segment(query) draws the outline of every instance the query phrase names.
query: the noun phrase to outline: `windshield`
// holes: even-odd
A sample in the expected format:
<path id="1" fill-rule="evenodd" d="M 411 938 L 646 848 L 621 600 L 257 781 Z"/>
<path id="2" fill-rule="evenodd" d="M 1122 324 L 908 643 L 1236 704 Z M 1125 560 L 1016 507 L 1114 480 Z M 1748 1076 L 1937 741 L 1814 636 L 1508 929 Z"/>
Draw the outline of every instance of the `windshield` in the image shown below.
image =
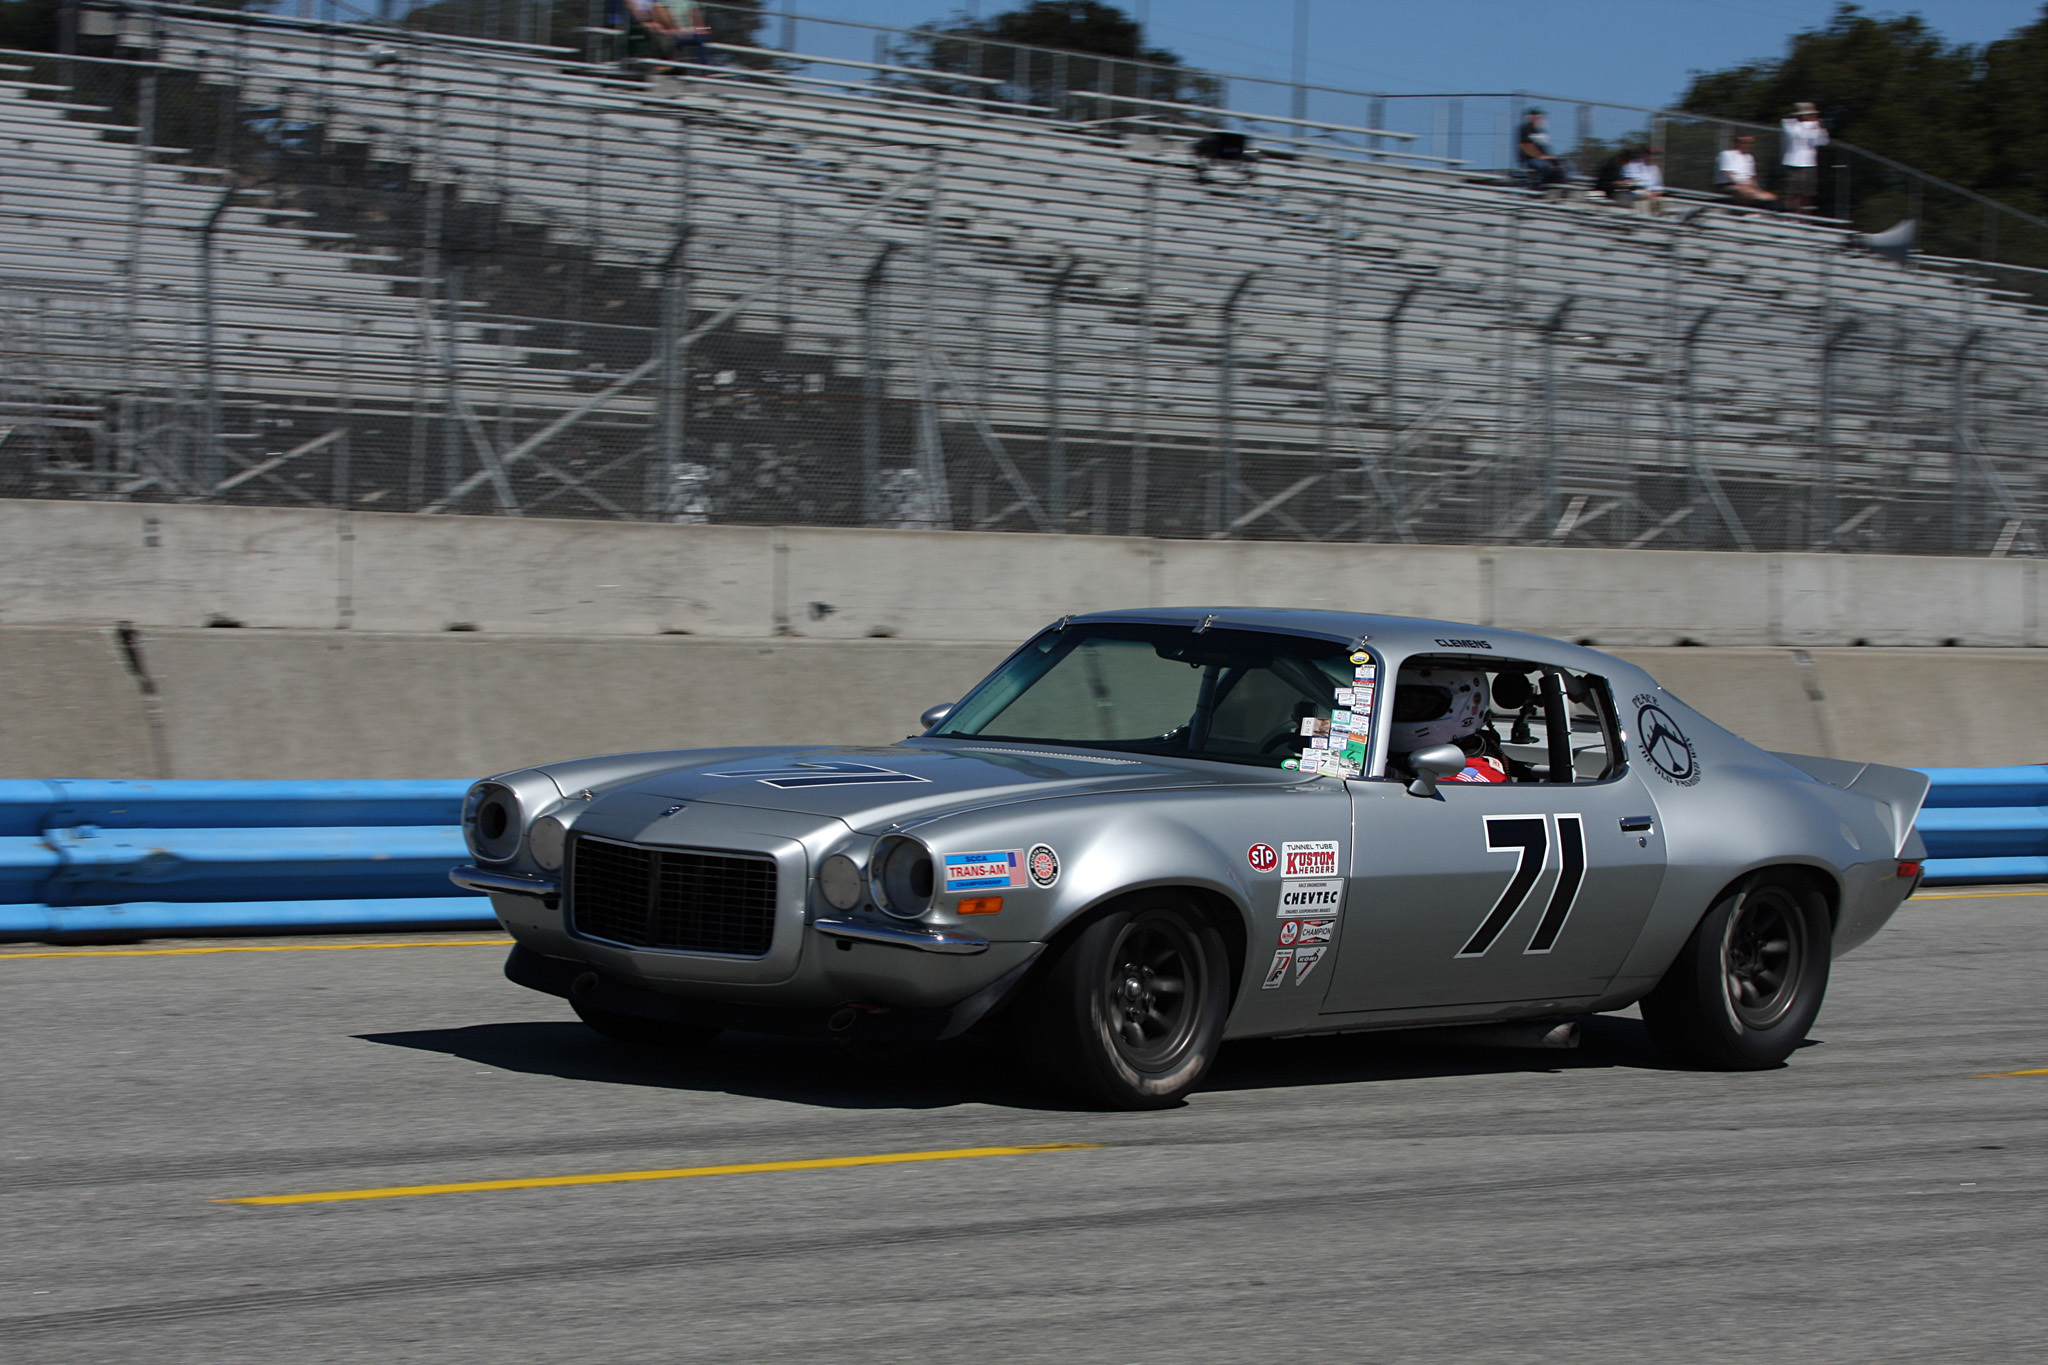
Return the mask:
<path id="1" fill-rule="evenodd" d="M 1078 624 L 1043 634 L 997 671 L 930 734 L 1081 746 L 1281 768 L 1299 766 L 1304 751 L 1328 734 L 1339 689 L 1352 686 L 1356 668 L 1345 648 L 1334 642 L 1253 631 L 1214 629 L 1198 633 L 1186 625 Z"/>

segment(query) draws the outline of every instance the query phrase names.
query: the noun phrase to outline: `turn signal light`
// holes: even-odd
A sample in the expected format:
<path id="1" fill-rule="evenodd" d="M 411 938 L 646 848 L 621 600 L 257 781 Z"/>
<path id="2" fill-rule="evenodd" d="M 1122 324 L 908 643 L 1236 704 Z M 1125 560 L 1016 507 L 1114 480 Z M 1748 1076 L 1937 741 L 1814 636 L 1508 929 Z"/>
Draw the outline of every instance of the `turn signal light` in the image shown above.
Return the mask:
<path id="1" fill-rule="evenodd" d="M 1003 906 L 1003 898 L 998 896 L 963 899 L 956 908 L 959 915 L 970 915 L 993 914 L 999 912 Z"/>
<path id="2" fill-rule="evenodd" d="M 1901 878 L 1913 878 L 1921 876 L 1924 870 L 1922 862 L 1901 860 L 1897 865 L 1897 875 Z"/>

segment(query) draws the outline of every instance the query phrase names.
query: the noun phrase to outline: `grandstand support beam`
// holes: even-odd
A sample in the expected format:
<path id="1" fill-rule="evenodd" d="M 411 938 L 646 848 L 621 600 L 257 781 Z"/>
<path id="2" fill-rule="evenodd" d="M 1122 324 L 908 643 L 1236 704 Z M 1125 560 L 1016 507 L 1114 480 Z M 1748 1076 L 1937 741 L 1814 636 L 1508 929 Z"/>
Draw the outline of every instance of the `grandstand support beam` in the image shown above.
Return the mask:
<path id="1" fill-rule="evenodd" d="M 1047 505 L 1055 527 L 1064 529 L 1068 523 L 1067 474 L 1061 398 L 1064 373 L 1062 358 L 1062 306 L 1066 291 L 1078 267 L 1078 259 L 1069 253 L 1064 259 L 1049 284 L 1047 298 L 1047 353 L 1045 402 L 1047 423 L 1046 442 L 1048 469 Z"/>
<path id="2" fill-rule="evenodd" d="M 128 222 L 124 321 L 122 329 L 122 407 L 117 439 L 118 467 L 123 474 L 134 474 L 140 458 L 138 438 L 139 415 L 136 399 L 139 361 L 144 240 L 143 226 L 147 211 L 148 173 L 154 144 L 158 82 L 156 68 L 148 67 L 139 77 L 137 127 L 135 134 L 135 155 L 132 163 L 130 217 Z M 162 466 L 155 471 L 161 477 L 172 470 Z M 182 488 L 186 481 L 179 477 L 176 484 Z"/>
<path id="3" fill-rule="evenodd" d="M 1951 507 L 1950 548 L 1953 553 L 1964 553 L 1968 543 L 1971 517 L 1968 469 L 1970 449 L 1969 405 L 1970 395 L 1969 377 L 1972 353 L 1982 337 L 1982 328 L 1966 328 L 1953 353 L 1950 413 L 1952 452 L 1950 463 L 1951 487 Z"/>
<path id="4" fill-rule="evenodd" d="M 985 449 L 1017 496 L 1018 502 L 1029 514 L 1040 532 L 1058 529 L 1049 519 L 1035 492 L 1001 442 L 978 404 L 969 399 L 943 354 L 934 357 L 938 381 L 958 396 L 958 404 L 966 413 Z"/>
<path id="5" fill-rule="evenodd" d="M 897 248 L 895 243 L 884 243 L 861 279 L 862 403 L 861 478 L 862 495 L 862 525 L 875 526 L 880 518 L 879 490 L 880 470 L 880 413 L 883 384 L 880 338 L 882 327 L 882 289 L 888 261 Z"/>
<path id="6" fill-rule="evenodd" d="M 508 469 L 522 462 L 613 399 L 644 381 L 663 363 L 659 353 L 626 372 L 502 454 L 500 463 Z M 863 213 L 850 221 L 833 225 L 840 230 L 792 259 L 789 269 L 796 270 L 841 247 L 845 236 L 859 231 L 866 222 L 881 216 L 900 199 L 927 180 L 926 174 L 911 176 L 867 205 Z M 678 345 L 688 345 L 716 330 L 780 284 L 780 277 L 773 274 L 713 312 L 678 339 Z M 473 473 L 448 492 L 418 508 L 419 515 L 442 513 L 489 477 L 486 472 Z"/>
<path id="7" fill-rule="evenodd" d="M 1560 458 L 1557 433 L 1557 401 L 1554 354 L 1559 337 L 1577 301 L 1573 295 L 1560 300 L 1540 327 L 1541 344 L 1540 351 L 1543 415 L 1543 456 L 1541 470 L 1541 524 L 1549 529 L 1545 534 L 1544 543 L 1555 543 L 1569 528 L 1560 515 Z"/>
<path id="8" fill-rule="evenodd" d="M 1680 409 L 1681 437 L 1688 466 L 1693 472 L 1697 490 L 1687 507 L 1695 506 L 1700 496 L 1706 496 L 1739 548 L 1752 553 L 1757 547 L 1736 512 L 1713 468 L 1700 453 L 1698 442 L 1698 421 L 1695 360 L 1699 337 L 1716 312 L 1716 307 L 1709 306 L 1700 310 L 1681 336 L 1680 378 L 1682 387 Z"/>
<path id="9" fill-rule="evenodd" d="M 1236 317 L 1238 305 L 1257 274 L 1257 270 L 1246 270 L 1222 300 L 1219 319 L 1220 356 L 1218 402 L 1219 408 L 1220 516 L 1210 529 L 1235 527 L 1241 511 L 1242 489 L 1236 427 L 1235 371 L 1236 367 Z"/>
<path id="10" fill-rule="evenodd" d="M 1812 550 L 1821 553 L 1836 548 L 1839 522 L 1840 456 L 1837 440 L 1837 356 L 1849 337 L 1862 325 L 1862 315 L 1851 313 L 1838 319 L 1825 320 L 1822 344 L 1818 423 L 1818 442 L 1821 465 L 1820 476 L 1812 485 L 1808 537 Z"/>
<path id="11" fill-rule="evenodd" d="M 681 509 L 678 504 L 687 449 L 687 429 L 690 394 L 690 348 L 682 339 L 687 330 L 692 300 L 688 253 L 691 235 L 692 145 L 690 121 L 686 117 L 678 123 L 675 171 L 677 193 L 671 244 L 661 263 L 661 429 L 657 455 L 652 464 L 655 484 L 645 501 L 646 512 L 653 520 L 666 521 Z"/>
<path id="12" fill-rule="evenodd" d="M 921 353 L 918 373 L 919 401 L 917 450 L 922 487 L 923 519 L 930 527 L 943 528 L 953 524 L 938 409 L 935 339 L 937 334 L 936 293 L 938 282 L 942 191 L 944 180 L 944 158 L 936 147 L 929 154 L 924 178 L 927 194 L 923 219 L 920 324 Z"/>
<path id="13" fill-rule="evenodd" d="M 1411 281 L 1402 287 L 1383 320 L 1384 381 L 1386 409 L 1386 460 L 1394 459 L 1398 449 L 1405 448 L 1407 437 L 1401 426 L 1402 419 L 1400 378 L 1402 323 L 1407 310 L 1424 287 L 1420 282 Z M 1397 538 L 1413 543 L 1414 537 L 1404 502 L 1395 495 L 1383 465 L 1367 457 L 1367 471 L 1392 518 Z"/>
<path id="14" fill-rule="evenodd" d="M 220 222 L 241 187 L 229 184 L 221 192 L 200 226 L 198 260 L 201 321 L 202 375 L 204 415 L 204 437 L 197 483 L 216 494 L 225 490 L 221 480 L 224 466 L 221 439 L 221 408 L 216 327 L 216 298 L 214 269 L 216 234 Z"/>
<path id="15" fill-rule="evenodd" d="M 1319 416 L 1318 453 L 1327 457 L 1334 446 L 1335 406 L 1341 347 L 1341 324 L 1345 281 L 1342 252 L 1346 223 L 1345 203 L 1342 195 L 1334 195 L 1330 202 L 1328 247 L 1328 276 L 1325 295 L 1324 338 L 1320 383 L 1323 399 Z"/>

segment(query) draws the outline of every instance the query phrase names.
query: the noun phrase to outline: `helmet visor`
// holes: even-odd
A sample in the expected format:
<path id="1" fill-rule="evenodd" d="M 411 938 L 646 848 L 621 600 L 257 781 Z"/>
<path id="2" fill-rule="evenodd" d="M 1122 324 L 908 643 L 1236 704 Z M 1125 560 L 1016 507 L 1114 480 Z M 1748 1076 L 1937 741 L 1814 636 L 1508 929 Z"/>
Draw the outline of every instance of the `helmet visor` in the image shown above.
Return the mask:
<path id="1" fill-rule="evenodd" d="M 1434 686 L 1417 684 L 1404 684 L 1397 687 L 1394 702 L 1393 713 L 1396 723 L 1418 723 L 1444 718 L 1451 709 L 1452 700 L 1450 692 L 1446 689 Z"/>

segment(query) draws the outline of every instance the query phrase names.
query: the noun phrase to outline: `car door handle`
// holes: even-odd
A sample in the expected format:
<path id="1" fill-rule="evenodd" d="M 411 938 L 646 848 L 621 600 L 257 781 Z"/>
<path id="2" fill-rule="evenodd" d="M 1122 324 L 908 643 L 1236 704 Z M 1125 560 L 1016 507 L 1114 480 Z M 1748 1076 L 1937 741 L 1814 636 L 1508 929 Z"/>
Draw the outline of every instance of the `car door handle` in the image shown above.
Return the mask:
<path id="1" fill-rule="evenodd" d="M 1654 822 L 1653 817 L 1645 815 L 1621 816 L 1619 823 L 1621 830 L 1625 832 L 1646 832 L 1652 830 Z"/>

